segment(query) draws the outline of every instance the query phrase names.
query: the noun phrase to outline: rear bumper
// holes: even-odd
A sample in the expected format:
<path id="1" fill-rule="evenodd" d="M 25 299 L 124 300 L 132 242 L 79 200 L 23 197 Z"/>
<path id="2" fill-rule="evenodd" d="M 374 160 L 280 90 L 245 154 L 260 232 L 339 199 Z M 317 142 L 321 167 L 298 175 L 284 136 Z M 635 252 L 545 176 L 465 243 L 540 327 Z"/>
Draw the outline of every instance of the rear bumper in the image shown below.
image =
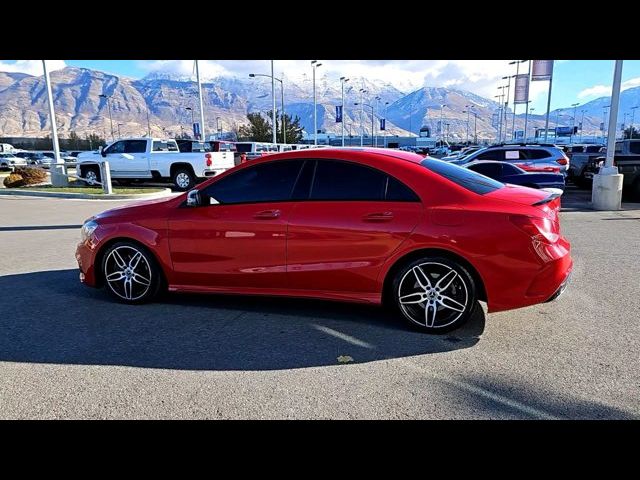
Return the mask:
<path id="1" fill-rule="evenodd" d="M 532 245 L 528 261 L 515 271 L 504 270 L 501 274 L 501 279 L 497 284 L 487 285 L 488 305 L 490 312 L 497 312 L 519 308 L 547 302 L 555 299 L 563 293 L 569 283 L 573 265 L 573 261 L 570 252 L 570 244 L 566 239 L 560 238 L 558 242 L 552 245 L 539 243 Z M 494 264 L 494 270 L 499 267 Z M 520 259 L 525 260 L 521 255 Z"/>

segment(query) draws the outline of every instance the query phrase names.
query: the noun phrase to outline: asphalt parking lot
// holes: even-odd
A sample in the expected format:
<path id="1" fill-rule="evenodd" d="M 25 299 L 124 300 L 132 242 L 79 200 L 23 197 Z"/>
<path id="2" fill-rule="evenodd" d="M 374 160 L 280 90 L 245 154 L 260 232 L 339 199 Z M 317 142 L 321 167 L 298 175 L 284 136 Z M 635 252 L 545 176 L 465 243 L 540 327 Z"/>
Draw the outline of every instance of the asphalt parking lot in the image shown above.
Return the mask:
<path id="1" fill-rule="evenodd" d="M 463 329 L 438 337 L 407 331 L 403 323 L 374 307 L 312 301 L 220 296 L 169 295 L 153 305 L 127 306 L 114 303 L 106 293 L 80 285 L 74 253 L 82 221 L 95 213 L 126 202 L 4 196 L 0 200 L 0 418 L 206 418 L 511 419 L 640 418 L 640 284 L 640 207 L 618 212 L 596 212 L 583 209 L 579 197 L 567 200 L 567 211 L 562 214 L 562 228 L 572 243 L 575 266 L 572 283 L 562 297 L 552 303 L 492 315 L 479 314 Z M 339 358 L 351 357 L 354 361 L 340 364 Z"/>

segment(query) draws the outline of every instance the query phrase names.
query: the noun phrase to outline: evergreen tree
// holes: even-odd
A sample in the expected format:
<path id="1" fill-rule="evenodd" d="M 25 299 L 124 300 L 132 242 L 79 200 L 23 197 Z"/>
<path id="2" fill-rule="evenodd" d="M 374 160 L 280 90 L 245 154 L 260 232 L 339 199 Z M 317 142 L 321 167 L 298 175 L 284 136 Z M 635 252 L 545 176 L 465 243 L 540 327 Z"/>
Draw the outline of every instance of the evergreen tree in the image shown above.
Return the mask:
<path id="1" fill-rule="evenodd" d="M 238 130 L 238 135 L 239 139 L 260 142 L 268 142 L 272 141 L 272 129 L 269 121 L 263 117 L 260 113 L 248 113 L 247 117 L 249 125 L 240 126 Z"/>

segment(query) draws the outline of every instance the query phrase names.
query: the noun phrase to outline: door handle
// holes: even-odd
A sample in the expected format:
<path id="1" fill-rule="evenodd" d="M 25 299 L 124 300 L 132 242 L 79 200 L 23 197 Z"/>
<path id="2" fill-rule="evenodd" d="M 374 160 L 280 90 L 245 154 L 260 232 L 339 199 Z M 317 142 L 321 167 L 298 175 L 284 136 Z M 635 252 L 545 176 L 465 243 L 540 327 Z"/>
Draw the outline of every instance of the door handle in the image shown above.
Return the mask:
<path id="1" fill-rule="evenodd" d="M 363 220 L 366 222 L 387 222 L 393 220 L 394 217 L 393 212 L 380 212 L 378 213 L 373 213 L 364 215 Z"/>
<path id="2" fill-rule="evenodd" d="M 274 219 L 280 217 L 282 211 L 278 210 L 264 210 L 254 214 L 254 218 L 259 219 Z"/>

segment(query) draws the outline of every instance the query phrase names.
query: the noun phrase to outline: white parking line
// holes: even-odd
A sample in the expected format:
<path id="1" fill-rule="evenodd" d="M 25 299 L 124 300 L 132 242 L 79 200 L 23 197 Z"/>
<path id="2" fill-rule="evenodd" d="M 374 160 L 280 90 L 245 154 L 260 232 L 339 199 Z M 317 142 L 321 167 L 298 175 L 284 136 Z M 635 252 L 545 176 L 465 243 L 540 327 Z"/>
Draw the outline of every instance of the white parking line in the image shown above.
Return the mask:
<path id="1" fill-rule="evenodd" d="M 542 410 L 535 408 L 484 389 L 470 384 L 451 379 L 446 379 L 442 377 L 438 376 L 437 379 L 445 383 L 452 385 L 469 392 L 486 398 L 514 409 L 537 419 L 554 420 L 559 420 L 560 418 L 552 415 Z"/>
<path id="2" fill-rule="evenodd" d="M 370 349 L 376 348 L 373 345 L 363 341 L 351 336 L 324 326 L 313 324 L 311 325 L 318 330 L 345 341 L 354 345 Z"/>

